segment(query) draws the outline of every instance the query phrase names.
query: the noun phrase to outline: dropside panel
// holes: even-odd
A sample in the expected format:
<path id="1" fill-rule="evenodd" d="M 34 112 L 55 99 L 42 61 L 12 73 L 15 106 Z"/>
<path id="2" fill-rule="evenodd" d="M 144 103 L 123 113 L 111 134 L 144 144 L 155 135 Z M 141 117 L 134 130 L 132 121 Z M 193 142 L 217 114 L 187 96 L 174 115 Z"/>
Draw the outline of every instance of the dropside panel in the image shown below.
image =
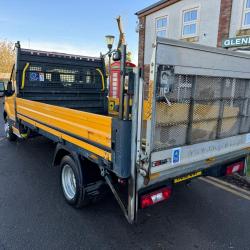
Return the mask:
<path id="1" fill-rule="evenodd" d="M 9 97 L 5 97 L 5 101 L 4 108 L 6 112 L 8 117 L 12 120 L 15 121 L 16 117 L 15 110 L 15 100 L 16 96 L 15 94 Z"/>
<path id="2" fill-rule="evenodd" d="M 70 109 L 61 107 L 28 100 L 17 98 L 17 114 L 20 119 L 34 125 L 41 128 L 41 126 L 46 128 L 50 130 L 50 133 L 54 134 L 59 137 L 66 140 L 78 145 L 81 141 L 81 146 L 83 143 L 92 145 L 90 153 L 94 147 L 99 156 L 102 151 L 102 156 L 107 159 L 111 159 L 111 153 L 107 153 L 111 151 L 111 134 L 112 118 L 110 117 L 94 114 Z"/>

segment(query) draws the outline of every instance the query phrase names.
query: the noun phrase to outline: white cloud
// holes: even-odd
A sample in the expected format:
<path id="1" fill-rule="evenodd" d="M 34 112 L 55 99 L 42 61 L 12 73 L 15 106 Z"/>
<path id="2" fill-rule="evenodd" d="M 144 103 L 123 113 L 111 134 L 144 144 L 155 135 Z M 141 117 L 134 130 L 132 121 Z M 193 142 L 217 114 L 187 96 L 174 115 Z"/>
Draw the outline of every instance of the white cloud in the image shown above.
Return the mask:
<path id="1" fill-rule="evenodd" d="M 74 54 L 88 56 L 98 56 L 100 55 L 100 51 L 98 51 L 98 48 L 91 47 L 85 46 L 79 46 L 73 45 L 66 43 L 45 42 L 37 42 L 29 41 L 25 40 L 27 41 L 21 41 L 21 47 L 24 48 L 32 49 L 37 50 L 41 50 L 54 52 L 58 52 L 70 54 Z"/>
<path id="2" fill-rule="evenodd" d="M 99 57 L 101 52 L 105 53 L 107 49 L 105 47 L 101 48 L 97 46 L 90 46 L 84 45 L 80 46 L 68 43 L 44 42 L 30 41 L 26 40 L 25 41 L 21 41 L 21 47 L 24 48 L 30 49 L 47 51 L 64 53 L 88 56 L 95 56 Z M 136 50 L 131 50 L 128 46 L 128 51 L 132 52 L 132 62 L 136 64 L 137 64 L 138 56 L 138 51 Z"/>

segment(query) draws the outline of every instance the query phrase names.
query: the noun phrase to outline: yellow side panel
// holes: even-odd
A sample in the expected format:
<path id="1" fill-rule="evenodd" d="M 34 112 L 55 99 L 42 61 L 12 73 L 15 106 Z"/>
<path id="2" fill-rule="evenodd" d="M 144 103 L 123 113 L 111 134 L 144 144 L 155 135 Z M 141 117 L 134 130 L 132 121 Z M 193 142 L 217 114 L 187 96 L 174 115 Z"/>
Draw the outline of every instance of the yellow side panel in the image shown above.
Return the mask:
<path id="1" fill-rule="evenodd" d="M 78 136 L 97 143 L 107 147 L 111 147 L 111 132 L 112 118 L 110 117 L 74 110 L 53 105 L 43 104 L 45 103 L 38 102 L 17 98 L 17 111 L 18 113 L 28 117 L 42 123 Z"/>
<path id="2" fill-rule="evenodd" d="M 15 120 L 15 96 L 16 98 L 15 93 L 14 95 L 9 97 L 5 97 L 5 104 L 4 108 L 7 113 L 8 117 L 12 120 Z"/>
<path id="3" fill-rule="evenodd" d="M 21 115 L 18 115 L 18 118 L 22 119 L 24 121 L 49 133 L 53 135 L 63 139 L 72 143 L 91 152 L 92 152 L 97 155 L 102 157 L 107 160 L 111 161 L 111 154 L 99 148 L 72 137 L 62 133 L 63 132 L 58 132 L 58 131 L 41 124 L 30 119 Z"/>

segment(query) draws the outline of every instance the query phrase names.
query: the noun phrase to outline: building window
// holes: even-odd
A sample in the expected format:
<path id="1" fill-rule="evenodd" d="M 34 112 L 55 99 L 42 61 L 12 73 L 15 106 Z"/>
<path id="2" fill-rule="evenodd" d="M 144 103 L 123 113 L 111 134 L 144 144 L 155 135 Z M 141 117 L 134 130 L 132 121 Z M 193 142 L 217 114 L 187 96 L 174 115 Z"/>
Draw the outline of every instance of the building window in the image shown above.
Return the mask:
<path id="1" fill-rule="evenodd" d="M 192 9 L 190 10 L 185 10 L 183 13 L 183 19 L 182 32 L 182 36 L 185 37 L 193 37 L 197 35 L 198 31 L 198 9 Z"/>
<path id="2" fill-rule="evenodd" d="M 244 6 L 243 17 L 243 22 L 242 26 L 245 28 L 250 28 L 250 0 L 245 0 Z"/>
<path id="3" fill-rule="evenodd" d="M 156 19 L 156 36 L 159 37 L 167 37 L 167 33 L 168 19 L 167 17 L 163 17 Z"/>

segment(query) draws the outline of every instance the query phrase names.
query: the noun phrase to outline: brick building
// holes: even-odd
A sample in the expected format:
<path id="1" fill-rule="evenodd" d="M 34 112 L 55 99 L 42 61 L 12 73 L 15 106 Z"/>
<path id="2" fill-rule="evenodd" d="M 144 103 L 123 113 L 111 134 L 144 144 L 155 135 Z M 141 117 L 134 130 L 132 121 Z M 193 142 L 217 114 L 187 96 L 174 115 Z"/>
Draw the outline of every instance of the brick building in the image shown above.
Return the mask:
<path id="1" fill-rule="evenodd" d="M 149 72 L 149 66 L 152 54 L 152 46 L 154 43 L 157 36 L 183 40 L 186 41 L 216 47 L 221 47 L 224 39 L 231 38 L 237 39 L 236 44 L 238 45 L 228 49 L 240 50 L 246 52 L 250 51 L 250 36 L 249 38 L 249 43 L 244 44 L 244 46 L 238 42 L 238 37 L 244 37 L 250 35 L 250 0 L 166 0 L 162 0 L 136 13 L 139 20 L 139 48 L 138 63 L 140 67 L 144 66 L 145 74 L 145 80 L 147 80 Z M 232 41 L 231 45 L 235 45 L 235 41 Z"/>

